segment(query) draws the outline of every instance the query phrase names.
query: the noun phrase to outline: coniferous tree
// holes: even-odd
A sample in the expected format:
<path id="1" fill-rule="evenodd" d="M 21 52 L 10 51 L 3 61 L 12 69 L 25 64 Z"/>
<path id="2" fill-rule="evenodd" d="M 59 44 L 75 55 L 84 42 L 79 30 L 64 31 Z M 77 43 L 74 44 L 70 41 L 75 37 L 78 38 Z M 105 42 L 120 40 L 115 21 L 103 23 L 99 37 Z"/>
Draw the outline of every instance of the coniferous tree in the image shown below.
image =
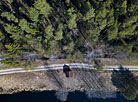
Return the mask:
<path id="1" fill-rule="evenodd" d="M 15 17 L 12 13 L 8 12 L 4 12 L 0 15 L 3 17 L 6 17 L 8 21 L 14 21 L 12 22 L 18 23 L 18 18 Z"/>
<path id="2" fill-rule="evenodd" d="M 11 43 L 15 43 L 20 44 L 24 47 L 24 51 L 30 50 L 31 51 L 38 51 L 39 54 L 41 51 L 45 52 L 45 55 L 48 56 L 53 53 L 57 56 L 64 54 L 71 57 L 75 51 L 76 58 L 81 59 L 82 55 L 80 54 L 85 54 L 89 50 L 93 50 L 97 44 L 102 41 L 107 46 L 113 46 L 118 47 L 118 49 L 124 48 L 126 55 L 136 51 L 134 46 L 137 46 L 138 24 L 137 22 L 138 18 L 138 0 L 67 0 L 63 1 L 51 0 L 33 0 L 29 1 L 23 0 L 1 0 L 0 3 L 0 44 L 3 46 L 2 49 L 5 50 L 4 45 Z M 87 44 L 89 46 L 84 46 Z"/>
<path id="3" fill-rule="evenodd" d="M 69 8 L 67 11 L 67 19 L 68 17 L 67 21 L 67 25 L 69 29 L 72 29 L 77 27 L 77 22 L 76 24 L 77 16 L 75 13 L 75 12 L 74 8 Z"/>

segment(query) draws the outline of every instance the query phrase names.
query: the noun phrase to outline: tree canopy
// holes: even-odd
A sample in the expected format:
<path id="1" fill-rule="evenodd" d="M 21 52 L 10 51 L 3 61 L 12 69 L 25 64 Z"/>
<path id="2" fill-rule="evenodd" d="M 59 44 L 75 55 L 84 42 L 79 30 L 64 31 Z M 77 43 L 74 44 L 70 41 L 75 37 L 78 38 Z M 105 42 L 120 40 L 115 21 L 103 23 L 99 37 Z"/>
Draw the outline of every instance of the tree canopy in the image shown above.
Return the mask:
<path id="1" fill-rule="evenodd" d="M 99 42 L 103 42 L 106 46 L 110 46 L 121 47 L 125 50 L 127 54 L 131 54 L 133 52 L 138 52 L 133 48 L 137 46 L 138 40 L 137 38 L 138 34 L 138 0 L 67 0 L 63 1 L 53 0 L 28 0 L 30 1 L 24 0 L 1 0 L 0 9 L 0 45 L 3 46 L 2 50 L 4 53 L 6 49 L 5 45 L 13 43 L 20 44 L 22 48 L 20 50 L 28 51 L 28 49 L 31 51 L 36 51 L 39 53 L 45 52 L 44 55 L 48 56 L 54 53 L 53 48 L 58 56 L 66 55 L 66 58 L 70 56 L 75 52 L 80 54 L 80 57 L 84 55 L 89 51 L 93 50 L 94 46 L 96 46 Z M 85 44 L 89 42 L 89 47 Z"/>

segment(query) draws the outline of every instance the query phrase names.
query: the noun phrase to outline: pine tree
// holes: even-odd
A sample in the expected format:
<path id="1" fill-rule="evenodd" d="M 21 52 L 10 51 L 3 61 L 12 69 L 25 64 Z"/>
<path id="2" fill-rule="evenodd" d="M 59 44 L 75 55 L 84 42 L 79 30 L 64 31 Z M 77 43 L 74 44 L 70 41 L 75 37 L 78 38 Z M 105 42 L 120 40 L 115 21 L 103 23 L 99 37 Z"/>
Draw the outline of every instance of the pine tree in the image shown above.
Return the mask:
<path id="1" fill-rule="evenodd" d="M 30 7 L 29 12 L 29 16 L 32 21 L 37 22 L 38 22 L 38 18 L 39 14 L 38 10 L 34 9 L 36 8 Z"/>
<path id="2" fill-rule="evenodd" d="M 65 2 L 68 6 L 70 2 L 70 0 L 65 0 Z"/>
<path id="3" fill-rule="evenodd" d="M 87 21 L 91 20 L 93 20 L 91 19 L 95 17 L 95 11 L 94 13 L 95 9 L 91 6 L 90 2 L 85 3 L 88 4 L 86 6 L 88 7 L 86 8 L 85 9 L 84 19 L 83 17 L 84 21 L 89 20 Z"/>
<path id="4" fill-rule="evenodd" d="M 110 27 L 107 32 L 108 34 L 108 40 L 117 39 L 118 31 L 118 26 L 117 22 L 118 21 L 114 22 L 113 26 Z"/>
<path id="5" fill-rule="evenodd" d="M 122 15 L 123 13 L 125 15 L 127 12 L 127 0 L 116 0 L 115 3 L 115 11 L 116 11 L 115 15 L 118 16 Z"/>
<path id="6" fill-rule="evenodd" d="M 1 41 L 1 40 L 5 39 L 5 37 L 4 33 L 0 30 L 0 43 Z"/>
<path id="7" fill-rule="evenodd" d="M 67 22 L 66 20 L 68 28 L 71 29 L 78 27 L 77 26 L 76 19 L 77 21 L 77 14 L 76 16 L 74 8 L 69 8 L 67 11 Z"/>
<path id="8" fill-rule="evenodd" d="M 4 26 L 5 31 L 10 34 L 11 34 L 10 38 L 11 38 L 16 42 L 21 42 L 24 38 L 24 33 L 19 27 L 12 25 L 14 24 L 9 25 L 11 24 L 6 24 L 6 26 Z"/>
<path id="9" fill-rule="evenodd" d="M 14 21 L 12 22 L 18 23 L 18 18 L 15 17 L 12 13 L 8 12 L 4 12 L 0 15 L 3 17 L 6 17 L 8 21 Z"/>
<path id="10" fill-rule="evenodd" d="M 14 66 L 19 66 L 19 61 L 17 61 L 17 56 L 21 55 L 22 51 L 21 50 L 20 44 L 16 43 L 10 43 L 6 45 L 5 46 L 6 50 L 5 51 L 3 54 L 5 58 L 6 59 L 8 60 L 4 60 L 0 62 L 2 63 Z"/>
<path id="11" fill-rule="evenodd" d="M 128 70 L 127 70 L 123 68 L 119 68 L 122 70 L 116 71 L 116 70 L 112 73 L 116 75 L 116 78 L 114 79 L 112 79 L 114 85 L 119 89 L 121 94 L 127 99 L 129 100 L 133 100 L 136 99 L 138 92 L 138 81 L 136 76 Z M 123 70 L 125 71 L 122 71 Z"/>
<path id="12" fill-rule="evenodd" d="M 55 32 L 55 37 L 54 35 L 55 40 L 62 40 L 63 38 L 63 24 L 59 24 L 57 30 Z"/>
<path id="13" fill-rule="evenodd" d="M 45 36 L 44 34 L 45 38 L 45 42 L 47 43 L 53 36 L 53 30 L 54 30 L 52 26 L 53 25 L 48 25 L 47 27 L 46 25 L 45 32 Z"/>
<path id="14" fill-rule="evenodd" d="M 52 9 L 50 5 L 48 4 L 46 0 L 35 0 L 34 6 L 38 11 L 39 9 L 40 14 L 43 14 L 47 19 L 50 14 Z"/>
<path id="15" fill-rule="evenodd" d="M 21 19 L 19 23 L 20 28 L 21 26 L 22 31 L 27 31 L 25 32 L 30 33 L 30 29 L 26 20 L 25 19 Z"/>

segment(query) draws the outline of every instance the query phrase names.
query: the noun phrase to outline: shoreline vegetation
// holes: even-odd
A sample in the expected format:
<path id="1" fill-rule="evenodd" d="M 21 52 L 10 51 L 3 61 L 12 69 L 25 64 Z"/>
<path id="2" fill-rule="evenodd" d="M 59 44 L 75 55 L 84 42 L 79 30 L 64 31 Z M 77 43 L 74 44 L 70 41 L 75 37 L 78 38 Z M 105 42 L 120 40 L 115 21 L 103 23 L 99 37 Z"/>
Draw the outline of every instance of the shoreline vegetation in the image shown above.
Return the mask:
<path id="1" fill-rule="evenodd" d="M 97 69 L 101 70 L 103 65 L 138 65 L 138 0 L 0 0 L 0 63 L 5 65 L 0 67 L 0 69 L 5 69 L 11 67 L 24 67 L 26 70 L 31 69 L 35 66 L 53 64 L 76 62 L 83 62 L 87 63 L 94 64 Z M 110 90 L 110 88 L 115 87 L 119 90 L 124 97 L 130 100 L 135 99 L 138 92 L 138 80 L 136 72 L 131 72 L 127 70 L 123 73 L 119 71 L 106 72 L 102 73 L 100 71 L 80 70 L 74 70 L 75 75 L 74 79 L 67 79 L 61 71 L 39 72 L 28 73 L 11 75 L 0 76 L 0 94 L 3 91 L 12 92 L 19 89 L 28 90 L 32 89 L 33 90 L 46 89 L 51 88 L 55 89 L 60 90 L 57 94 L 65 91 L 72 88 L 77 89 L 77 85 L 81 87 L 91 91 L 102 88 L 106 88 Z M 69 82 L 72 82 L 71 87 L 69 83 Z M 105 82 L 109 83 L 109 87 Z M 51 85 L 47 85 L 48 82 Z"/>

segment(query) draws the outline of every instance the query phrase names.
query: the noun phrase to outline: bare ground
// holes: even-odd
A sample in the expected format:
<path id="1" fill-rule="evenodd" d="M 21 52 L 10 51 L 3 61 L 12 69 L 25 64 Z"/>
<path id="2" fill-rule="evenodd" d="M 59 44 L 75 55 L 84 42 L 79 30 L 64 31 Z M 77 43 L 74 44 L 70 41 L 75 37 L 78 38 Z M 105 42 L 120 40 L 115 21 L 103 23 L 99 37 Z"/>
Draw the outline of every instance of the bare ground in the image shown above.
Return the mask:
<path id="1" fill-rule="evenodd" d="M 73 71 L 72 69 L 73 75 L 74 76 L 70 78 L 66 78 L 66 77 L 62 70 L 52 71 L 34 72 L 29 73 L 25 73 L 9 75 L 0 76 L 0 88 L 4 89 L 3 90 L 3 94 L 5 93 L 9 93 L 9 94 L 22 91 L 37 91 L 54 90 L 65 89 L 69 91 L 73 91 L 78 90 L 82 91 L 87 90 L 103 90 L 107 89 L 109 90 L 116 91 L 115 85 L 114 87 L 111 80 L 111 72 L 98 72 L 91 70 L 78 69 L 74 69 Z"/>

